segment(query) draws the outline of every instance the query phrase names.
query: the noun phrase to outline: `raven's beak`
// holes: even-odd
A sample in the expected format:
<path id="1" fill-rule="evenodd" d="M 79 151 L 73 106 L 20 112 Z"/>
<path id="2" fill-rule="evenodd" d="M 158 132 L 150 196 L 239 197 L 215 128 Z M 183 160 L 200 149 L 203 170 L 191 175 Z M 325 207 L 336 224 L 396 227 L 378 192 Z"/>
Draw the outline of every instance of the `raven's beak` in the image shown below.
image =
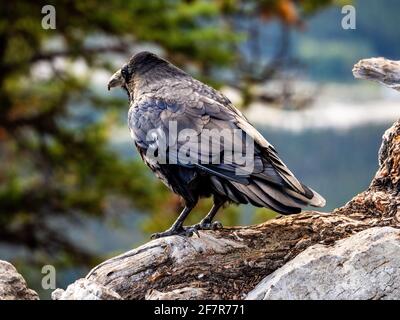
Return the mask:
<path id="1" fill-rule="evenodd" d="M 121 86 L 122 86 L 124 82 L 123 79 L 121 72 L 121 70 L 119 70 L 113 74 L 108 83 L 108 90 L 109 90 L 114 87 Z"/>

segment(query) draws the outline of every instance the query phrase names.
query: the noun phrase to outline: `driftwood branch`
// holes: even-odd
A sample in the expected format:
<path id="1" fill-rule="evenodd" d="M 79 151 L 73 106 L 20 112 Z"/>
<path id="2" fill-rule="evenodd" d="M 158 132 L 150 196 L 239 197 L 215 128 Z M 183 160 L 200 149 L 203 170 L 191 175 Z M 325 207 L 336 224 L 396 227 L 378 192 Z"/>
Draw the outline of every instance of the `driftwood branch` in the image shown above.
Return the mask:
<path id="1" fill-rule="evenodd" d="M 200 232 L 200 237 L 185 238 L 177 236 L 154 240 L 138 248 L 106 261 L 93 269 L 87 276 L 85 281 L 93 282 L 112 290 L 125 299 L 241 299 L 265 277 L 280 267 L 310 246 L 318 243 L 329 244 L 363 230 L 377 226 L 387 226 L 400 227 L 400 121 L 398 121 L 384 134 L 379 156 L 379 169 L 367 190 L 357 195 L 344 206 L 329 213 L 306 211 L 298 215 L 281 217 L 255 226 L 225 228 L 221 230 Z M 379 59 L 360 61 L 355 67 L 355 76 L 379 81 L 397 89 L 400 82 L 400 68 L 398 63 Z"/>
<path id="2" fill-rule="evenodd" d="M 364 59 L 360 61 L 354 66 L 353 71 L 354 76 L 359 79 L 367 79 L 379 82 L 380 83 L 393 89 L 400 91 L 400 61 L 394 61 L 388 60 L 384 58 L 372 58 L 368 59 Z"/>

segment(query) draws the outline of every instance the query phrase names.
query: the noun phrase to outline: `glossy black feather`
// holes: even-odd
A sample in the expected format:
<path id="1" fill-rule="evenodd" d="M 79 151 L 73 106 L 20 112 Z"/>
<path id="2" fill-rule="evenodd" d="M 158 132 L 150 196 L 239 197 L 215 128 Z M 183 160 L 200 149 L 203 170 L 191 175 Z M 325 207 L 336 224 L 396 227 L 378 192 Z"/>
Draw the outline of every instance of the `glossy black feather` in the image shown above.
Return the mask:
<path id="1" fill-rule="evenodd" d="M 299 213 L 302 207 L 309 205 L 323 206 L 325 200 L 314 191 L 300 183 L 280 159 L 273 146 L 268 143 L 223 94 L 198 81 L 166 61 L 151 54 L 141 54 L 137 61 L 133 58 L 128 67 L 133 73 L 130 85 L 131 105 L 128 116 L 128 125 L 136 145 L 144 161 L 169 188 L 189 202 L 196 202 L 199 197 L 218 196 L 235 203 L 251 203 L 256 206 L 267 207 L 284 214 Z M 244 147 L 246 135 L 254 140 L 254 169 L 249 171 L 233 159 L 233 163 L 203 163 L 200 159 L 209 161 L 210 155 L 199 146 L 197 153 L 191 157 L 190 163 L 183 163 L 171 146 L 167 149 L 161 147 L 163 140 L 161 136 L 165 137 L 165 141 L 180 151 L 187 141 L 169 141 L 170 121 L 176 121 L 178 131 L 191 128 L 198 137 L 207 130 L 238 130 L 242 138 L 237 141 L 232 138 L 231 142 L 234 147 Z M 164 153 L 169 163 L 163 165 L 148 156 L 149 152 Z M 213 141 L 213 145 L 220 147 L 222 160 L 223 153 L 230 154 L 221 141 Z M 148 133 L 155 130 L 160 133 L 149 137 Z"/>

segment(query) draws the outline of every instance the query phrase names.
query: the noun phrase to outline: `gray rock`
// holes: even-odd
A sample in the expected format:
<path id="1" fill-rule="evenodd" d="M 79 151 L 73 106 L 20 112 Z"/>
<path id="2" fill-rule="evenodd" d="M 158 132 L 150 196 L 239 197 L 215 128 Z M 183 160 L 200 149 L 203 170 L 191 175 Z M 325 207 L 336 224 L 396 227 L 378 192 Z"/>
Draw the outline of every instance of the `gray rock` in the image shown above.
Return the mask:
<path id="1" fill-rule="evenodd" d="M 28 288 L 25 279 L 19 274 L 14 266 L 8 262 L 0 260 L 0 300 L 38 300 L 39 298 L 38 294 L 34 291 Z"/>
<path id="2" fill-rule="evenodd" d="M 66 290 L 58 289 L 52 292 L 52 299 L 55 300 L 122 300 L 121 296 L 118 293 L 95 282 L 87 279 L 79 279 L 72 284 L 68 286 Z"/>
<path id="3" fill-rule="evenodd" d="M 262 299 L 266 300 L 273 299 L 400 299 L 400 230 L 390 227 L 377 227 L 362 231 L 348 238 L 336 242 L 333 246 L 317 245 L 311 246 L 285 265 L 265 278 L 248 294 L 247 299 Z"/>

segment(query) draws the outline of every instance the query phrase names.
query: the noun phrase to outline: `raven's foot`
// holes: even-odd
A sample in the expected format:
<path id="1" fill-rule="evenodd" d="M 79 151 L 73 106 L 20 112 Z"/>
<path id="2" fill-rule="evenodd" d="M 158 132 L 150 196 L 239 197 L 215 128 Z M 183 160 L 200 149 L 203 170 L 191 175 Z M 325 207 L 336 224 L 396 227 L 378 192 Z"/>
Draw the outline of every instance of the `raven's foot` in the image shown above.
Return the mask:
<path id="1" fill-rule="evenodd" d="M 206 221 L 202 220 L 201 222 L 192 227 L 198 230 L 213 230 L 222 229 L 223 227 L 222 223 L 218 221 L 213 221 L 215 222 L 210 221 Z"/>
<path id="2" fill-rule="evenodd" d="M 151 239 L 156 239 L 164 237 L 176 235 L 190 237 L 194 234 L 196 234 L 199 238 L 199 235 L 198 230 L 194 227 L 182 227 L 180 228 L 171 228 L 163 232 L 157 233 L 155 233 L 151 235 Z"/>

